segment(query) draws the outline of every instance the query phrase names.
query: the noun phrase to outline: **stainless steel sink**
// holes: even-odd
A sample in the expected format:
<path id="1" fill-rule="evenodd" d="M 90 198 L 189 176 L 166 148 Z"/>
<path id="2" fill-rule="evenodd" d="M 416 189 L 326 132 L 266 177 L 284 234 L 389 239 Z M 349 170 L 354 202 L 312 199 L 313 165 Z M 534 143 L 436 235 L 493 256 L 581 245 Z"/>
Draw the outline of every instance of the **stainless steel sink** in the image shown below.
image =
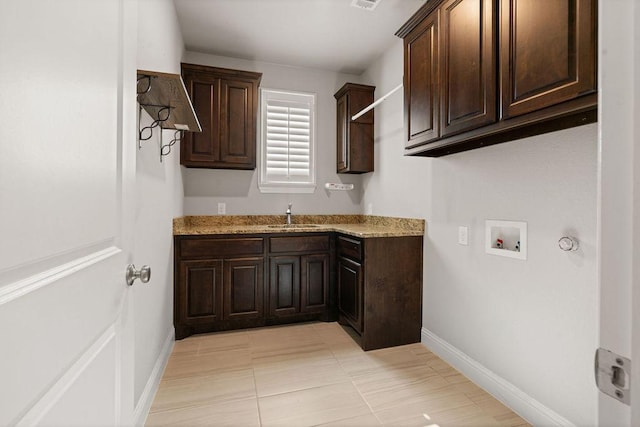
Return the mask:
<path id="1" fill-rule="evenodd" d="M 289 224 L 291 225 L 283 224 L 279 224 L 277 225 L 270 225 L 266 226 L 269 228 L 286 229 L 292 229 L 311 228 L 315 228 L 319 226 L 315 224 Z"/>

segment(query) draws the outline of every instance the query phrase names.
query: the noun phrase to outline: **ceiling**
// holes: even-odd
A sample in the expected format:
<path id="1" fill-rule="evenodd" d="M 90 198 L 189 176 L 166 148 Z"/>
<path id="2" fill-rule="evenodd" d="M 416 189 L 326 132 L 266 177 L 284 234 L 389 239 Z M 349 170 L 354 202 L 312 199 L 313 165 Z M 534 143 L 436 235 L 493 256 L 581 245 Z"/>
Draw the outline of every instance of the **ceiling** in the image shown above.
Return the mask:
<path id="1" fill-rule="evenodd" d="M 373 11 L 366 10 L 350 6 L 352 0 L 174 0 L 186 50 L 280 64 L 313 68 L 355 74 L 360 74 L 391 45 L 400 41 L 394 34 L 426 0 L 381 0 Z"/>

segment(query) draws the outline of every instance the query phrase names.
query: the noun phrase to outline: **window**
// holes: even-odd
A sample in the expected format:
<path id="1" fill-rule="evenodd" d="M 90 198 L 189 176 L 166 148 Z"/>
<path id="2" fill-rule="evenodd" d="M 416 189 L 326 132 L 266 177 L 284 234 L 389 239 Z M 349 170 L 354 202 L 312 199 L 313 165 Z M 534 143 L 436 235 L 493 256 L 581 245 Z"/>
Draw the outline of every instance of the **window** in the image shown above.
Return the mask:
<path id="1" fill-rule="evenodd" d="M 314 149 L 315 101 L 315 94 L 274 90 L 261 88 L 260 93 L 260 150 L 261 154 L 259 187 L 261 192 L 270 193 L 312 193 L 315 189 L 315 153 Z"/>

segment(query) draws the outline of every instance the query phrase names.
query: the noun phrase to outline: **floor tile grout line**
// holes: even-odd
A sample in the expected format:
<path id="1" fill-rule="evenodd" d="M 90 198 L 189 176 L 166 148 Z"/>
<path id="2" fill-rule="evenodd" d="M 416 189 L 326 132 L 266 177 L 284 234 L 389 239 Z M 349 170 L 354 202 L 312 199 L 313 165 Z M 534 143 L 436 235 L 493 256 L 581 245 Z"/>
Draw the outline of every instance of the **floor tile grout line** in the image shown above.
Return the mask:
<path id="1" fill-rule="evenodd" d="M 252 366 L 252 370 L 254 387 L 254 391 L 256 399 L 256 403 L 258 414 L 258 421 L 260 426 L 262 426 L 263 425 L 262 420 L 262 416 L 260 406 L 260 398 L 258 394 L 256 377 L 255 372 L 255 368 L 253 365 L 253 359 L 251 362 Z"/>
<path id="2" fill-rule="evenodd" d="M 373 410 L 373 409 L 361 391 L 355 383 L 353 378 L 350 379 L 350 380 L 354 388 L 358 393 L 369 409 L 370 413 L 378 420 L 379 424 L 382 425 L 381 421 Z"/>

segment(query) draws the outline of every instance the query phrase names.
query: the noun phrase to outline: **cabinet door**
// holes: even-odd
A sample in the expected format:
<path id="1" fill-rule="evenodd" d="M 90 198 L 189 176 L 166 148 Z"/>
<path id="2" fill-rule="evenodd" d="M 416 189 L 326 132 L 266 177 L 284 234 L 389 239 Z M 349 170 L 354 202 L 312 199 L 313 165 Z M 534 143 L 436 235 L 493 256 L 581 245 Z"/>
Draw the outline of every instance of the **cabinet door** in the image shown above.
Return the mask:
<path id="1" fill-rule="evenodd" d="M 373 102 L 375 86 L 346 83 L 334 96 L 337 101 L 337 173 L 352 173 L 356 174 L 372 172 L 374 168 L 374 149 L 373 145 L 374 113 L 372 109 L 355 120 L 350 119 Z"/>
<path id="2" fill-rule="evenodd" d="M 176 321 L 180 323 L 191 325 L 211 323 L 223 319 L 223 260 L 199 260 L 197 261 L 182 261 L 179 265 L 179 274 L 178 287 L 176 295 Z"/>
<path id="3" fill-rule="evenodd" d="M 344 95 L 337 100 L 337 172 L 342 172 L 348 170 L 348 130 L 349 128 L 348 107 L 347 103 L 348 99 L 346 95 Z"/>
<path id="4" fill-rule="evenodd" d="M 254 83 L 240 80 L 222 79 L 220 83 L 220 125 L 221 129 L 220 148 L 220 160 L 230 168 L 245 169 L 256 169 L 256 119 L 255 108 L 257 101 L 253 98 L 256 91 Z"/>
<path id="5" fill-rule="evenodd" d="M 435 12 L 426 18 L 404 38 L 404 100 L 405 104 L 404 111 L 406 139 L 405 146 L 409 148 L 435 140 L 439 137 L 439 120 L 438 81 L 438 30 L 439 12 Z"/>
<path id="6" fill-rule="evenodd" d="M 270 315 L 274 316 L 295 314 L 300 312 L 300 256 L 278 256 L 270 258 L 270 298 L 269 309 Z"/>
<path id="7" fill-rule="evenodd" d="M 181 143 L 181 164 L 188 166 L 202 166 L 220 161 L 220 134 L 218 114 L 219 110 L 220 80 L 197 73 L 184 72 L 185 84 L 203 132 L 186 132 Z"/>
<path id="8" fill-rule="evenodd" d="M 346 258 L 340 257 L 338 260 L 338 271 L 337 275 L 338 283 L 338 304 L 340 313 L 352 326 L 357 332 L 362 332 L 362 306 L 363 302 L 362 269 L 360 264 Z"/>
<path id="9" fill-rule="evenodd" d="M 508 118 L 537 110 L 596 91 L 596 23 L 595 0 L 561 0 L 547 1 L 542 4 L 539 0 L 501 0 L 501 9 L 500 60 L 501 64 L 502 118 Z"/>
<path id="10" fill-rule="evenodd" d="M 440 44 L 441 78 L 440 90 L 441 94 L 441 136 L 451 135 L 492 123 L 496 120 L 496 103 L 495 26 L 493 0 L 450 0 L 441 6 Z"/>
<path id="11" fill-rule="evenodd" d="M 316 254 L 301 256 L 301 311 L 309 313 L 314 312 L 323 312 L 328 309 L 329 273 L 329 265 L 330 259 L 329 254 Z"/>
<path id="12" fill-rule="evenodd" d="M 254 258 L 230 259 L 224 261 L 224 318 L 229 320 L 242 318 L 251 319 L 262 317 L 264 312 L 263 307 L 263 298 L 264 278 L 263 274 L 264 264 L 264 257 L 256 257 Z"/>

